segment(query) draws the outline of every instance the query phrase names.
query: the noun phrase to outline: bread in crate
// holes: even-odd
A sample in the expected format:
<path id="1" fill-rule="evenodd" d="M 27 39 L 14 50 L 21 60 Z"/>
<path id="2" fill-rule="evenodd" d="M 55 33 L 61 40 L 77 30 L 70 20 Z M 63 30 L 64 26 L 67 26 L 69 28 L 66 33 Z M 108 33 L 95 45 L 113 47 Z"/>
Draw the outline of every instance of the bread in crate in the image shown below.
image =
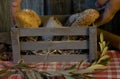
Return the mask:
<path id="1" fill-rule="evenodd" d="M 22 9 L 24 10 L 18 11 L 15 15 L 15 20 L 16 24 L 18 27 L 29 28 L 38 28 L 41 24 L 41 20 L 39 16 L 35 11 L 27 9 Z"/>
<path id="2" fill-rule="evenodd" d="M 89 26 L 93 24 L 94 24 L 94 22 L 98 19 L 100 15 L 98 11 L 94 9 L 87 9 L 82 12 L 71 15 L 66 23 L 66 25 L 72 27 L 77 27 L 75 26 L 79 27 L 84 26 Z M 84 36 L 79 36 L 81 37 L 77 36 L 71 36 L 70 35 L 69 40 L 73 40 L 82 39 L 82 40 L 87 38 Z"/>
<path id="3" fill-rule="evenodd" d="M 53 16 L 51 16 L 48 20 L 44 27 L 47 28 L 58 28 L 62 27 L 62 23 L 56 18 Z M 55 36 L 42 36 L 42 39 L 45 41 L 49 41 L 52 40 L 50 41 L 55 40 L 55 38 Z M 56 38 L 56 39 L 60 39 L 58 38 Z"/>
<path id="4" fill-rule="evenodd" d="M 15 13 L 15 18 L 16 26 L 20 28 L 39 28 L 39 27 L 41 24 L 41 19 L 38 14 L 34 11 L 29 9 L 24 9 L 22 10 L 21 10 Z M 36 37 L 22 37 L 21 40 L 24 41 L 37 41 L 38 38 Z"/>
<path id="5" fill-rule="evenodd" d="M 98 11 L 94 9 L 87 9 L 82 12 L 71 15 L 68 20 L 66 24 L 66 25 L 71 26 L 88 26 L 94 23 L 99 17 L 100 16 Z"/>
<path id="6" fill-rule="evenodd" d="M 63 27 L 59 28 L 39 28 L 33 29 L 26 28 L 28 29 L 14 28 L 12 30 L 12 35 L 10 36 L 14 36 L 12 38 L 13 49 L 14 55 L 13 54 L 14 60 L 14 62 L 17 62 L 19 59 L 21 54 L 26 63 L 27 62 L 38 62 L 42 61 L 53 62 L 63 62 L 78 61 L 86 59 L 86 55 L 77 55 L 80 53 L 74 53 L 74 49 L 89 49 L 88 45 L 89 47 L 90 45 L 90 56 L 91 60 L 95 58 L 96 48 L 96 32 L 95 27 L 93 28 L 83 27 L 85 28 L 77 27 L 70 28 L 68 27 Z M 83 35 L 81 34 L 90 35 L 91 38 L 93 38 L 92 40 L 78 41 L 74 40 L 74 41 L 67 40 L 55 41 L 42 41 L 24 42 L 19 41 L 21 40 L 16 39 L 16 36 L 22 37 L 27 36 L 45 36 L 43 35 L 50 36 L 55 36 L 53 35 L 62 36 L 66 36 L 66 37 L 70 35 Z M 37 50 L 41 52 L 34 53 L 35 55 L 26 53 L 26 55 L 20 52 L 25 50 L 31 50 L 29 51 Z M 89 32 L 92 33 L 92 35 L 86 32 L 89 28 L 89 30 L 95 30 Z M 91 41 L 92 42 L 87 42 L 87 41 Z M 16 48 L 15 46 L 17 46 L 17 50 Z M 45 53 L 43 52 L 44 51 L 45 49 Z M 16 42 L 17 40 L 17 44 Z M 60 49 L 60 53 L 59 51 Z M 16 33 L 17 32 L 19 33 Z M 41 50 L 44 50 L 42 51 Z"/>

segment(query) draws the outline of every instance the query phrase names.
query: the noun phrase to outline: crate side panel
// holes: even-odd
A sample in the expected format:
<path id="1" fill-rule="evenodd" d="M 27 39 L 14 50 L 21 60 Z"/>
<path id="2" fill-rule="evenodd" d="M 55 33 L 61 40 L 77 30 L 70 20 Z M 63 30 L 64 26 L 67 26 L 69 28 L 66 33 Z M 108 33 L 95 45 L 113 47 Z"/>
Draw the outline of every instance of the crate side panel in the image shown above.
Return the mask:
<path id="1" fill-rule="evenodd" d="M 22 50 L 41 50 L 41 49 L 45 50 L 50 49 L 48 50 L 53 49 L 88 49 L 88 45 L 86 44 L 89 43 L 85 40 L 83 41 L 51 41 L 37 42 L 22 42 L 20 43 L 21 49 Z"/>
<path id="2" fill-rule="evenodd" d="M 13 62 L 18 62 L 21 57 L 20 53 L 20 49 L 19 38 L 19 30 L 15 29 L 12 29 L 11 32 L 11 36 L 12 44 L 13 58 Z"/>
<path id="3" fill-rule="evenodd" d="M 39 36 L 52 35 L 59 35 L 57 36 L 64 35 L 87 35 L 87 30 L 88 28 L 83 27 L 79 28 L 75 28 L 71 27 L 73 28 L 65 27 L 61 27 L 63 28 L 42 28 L 31 29 L 29 28 L 30 29 L 26 28 L 22 29 L 24 28 L 19 29 L 20 31 L 20 36 Z"/>
<path id="4" fill-rule="evenodd" d="M 97 51 L 97 31 L 96 27 L 91 27 L 89 30 L 89 41 L 90 39 L 89 44 L 89 48 L 90 52 L 89 50 L 90 61 L 95 60 Z"/>
<path id="5" fill-rule="evenodd" d="M 32 63 L 39 62 L 76 62 L 87 59 L 85 55 L 63 55 L 65 56 L 61 55 L 62 56 L 58 55 L 55 55 L 43 56 L 27 55 L 24 55 L 22 56 L 26 63 L 27 62 L 31 62 L 29 63 L 34 62 Z"/>

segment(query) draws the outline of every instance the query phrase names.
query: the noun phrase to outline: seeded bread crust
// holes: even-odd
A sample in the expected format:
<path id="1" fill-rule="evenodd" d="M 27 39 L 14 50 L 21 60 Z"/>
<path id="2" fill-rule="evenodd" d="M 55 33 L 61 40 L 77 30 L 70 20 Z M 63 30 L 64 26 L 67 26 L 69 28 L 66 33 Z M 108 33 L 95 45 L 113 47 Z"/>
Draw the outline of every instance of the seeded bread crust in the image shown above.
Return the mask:
<path id="1" fill-rule="evenodd" d="M 77 13 L 70 16 L 66 24 L 72 26 L 88 26 L 92 24 L 98 19 L 100 15 L 98 11 L 94 9 L 86 9 L 86 10 L 80 13 Z"/>

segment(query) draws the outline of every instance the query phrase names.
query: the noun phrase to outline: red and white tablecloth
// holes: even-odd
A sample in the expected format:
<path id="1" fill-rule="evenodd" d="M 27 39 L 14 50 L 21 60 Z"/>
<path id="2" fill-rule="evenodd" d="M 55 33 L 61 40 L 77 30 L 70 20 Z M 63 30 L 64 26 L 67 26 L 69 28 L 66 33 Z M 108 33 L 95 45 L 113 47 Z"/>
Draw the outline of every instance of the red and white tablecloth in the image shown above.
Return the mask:
<path id="1" fill-rule="evenodd" d="M 112 59 L 111 60 L 111 61 L 108 66 L 108 69 L 103 72 L 95 73 L 97 74 L 93 75 L 96 79 L 120 79 L 120 51 L 110 51 L 108 52 Z"/>
<path id="2" fill-rule="evenodd" d="M 108 53 L 111 57 L 112 58 L 110 64 L 109 62 L 108 68 L 104 71 L 97 73 L 91 76 L 95 77 L 95 79 L 120 79 L 120 51 L 108 51 Z M 61 63 L 55 62 L 50 63 L 46 63 L 40 62 L 42 63 L 31 64 L 37 68 L 37 70 L 42 71 L 52 71 L 61 70 L 61 68 L 65 68 L 69 67 L 74 64 L 80 64 L 78 62 L 74 62 L 64 63 L 66 62 Z M 0 61 L 0 70 L 4 68 L 2 64 L 14 65 L 12 64 L 14 63 L 10 62 Z M 13 75 L 8 78 L 5 79 L 22 79 L 19 74 L 14 74 L 16 75 Z"/>

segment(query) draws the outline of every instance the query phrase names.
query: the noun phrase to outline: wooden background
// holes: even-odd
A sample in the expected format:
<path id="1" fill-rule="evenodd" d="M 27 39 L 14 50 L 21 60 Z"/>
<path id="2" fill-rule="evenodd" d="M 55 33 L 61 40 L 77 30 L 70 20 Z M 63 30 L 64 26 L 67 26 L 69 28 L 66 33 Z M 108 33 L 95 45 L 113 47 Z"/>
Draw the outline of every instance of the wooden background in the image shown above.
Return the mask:
<path id="1" fill-rule="evenodd" d="M 0 0 L 0 32 L 3 32 L 10 31 L 10 27 L 12 26 L 10 18 L 10 0 Z"/>

